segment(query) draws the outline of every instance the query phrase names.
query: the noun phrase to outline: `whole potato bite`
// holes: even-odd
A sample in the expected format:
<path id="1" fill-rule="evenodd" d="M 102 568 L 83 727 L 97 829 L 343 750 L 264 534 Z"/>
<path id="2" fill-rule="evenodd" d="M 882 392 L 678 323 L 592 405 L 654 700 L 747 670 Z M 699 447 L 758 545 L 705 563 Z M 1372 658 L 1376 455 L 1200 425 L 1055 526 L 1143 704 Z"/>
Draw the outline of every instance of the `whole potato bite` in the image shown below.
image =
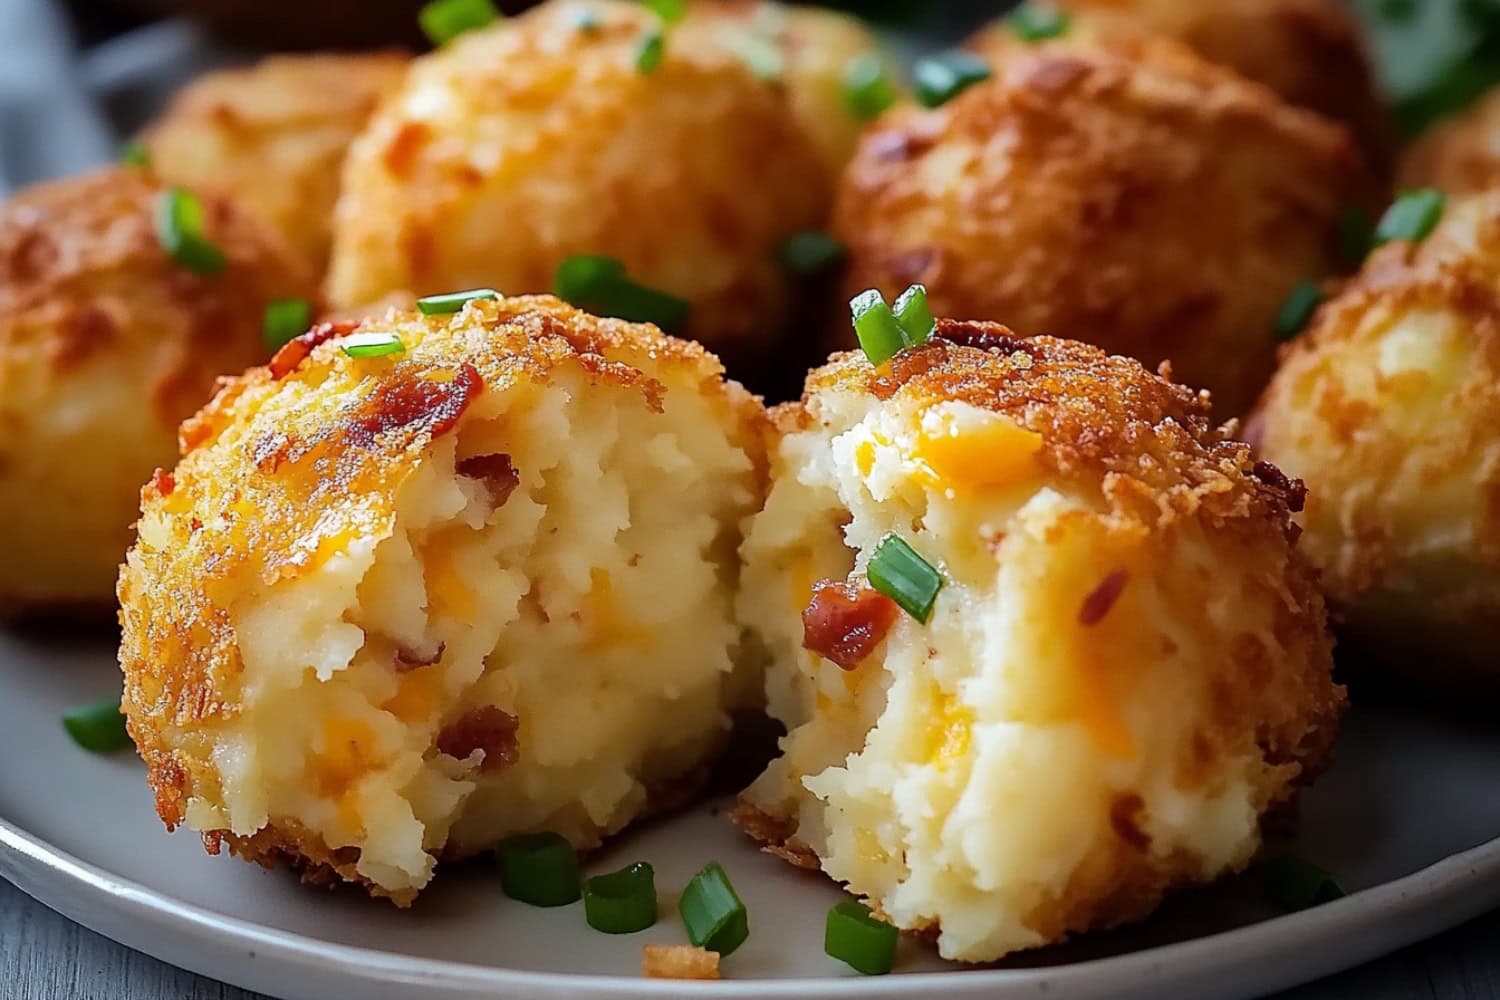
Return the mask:
<path id="1" fill-rule="evenodd" d="M 1373 163 L 1388 165 L 1393 146 L 1391 125 L 1378 90 L 1357 16 L 1338 0 L 1185 0 L 1050 0 L 1051 5 L 1070 15 L 1069 32 L 1149 32 L 1178 41 L 1203 56 L 1273 90 L 1288 103 L 1318 113 L 1349 128 Z M 1001 54 L 1013 44 L 1014 30 L 1002 20 L 982 31 L 972 42 L 980 51 Z"/>
<path id="2" fill-rule="evenodd" d="M 1500 186 L 1500 88 L 1494 88 L 1465 110 L 1432 126 L 1406 151 L 1400 168 L 1400 181 L 1406 187 L 1433 186 L 1454 195 L 1478 193 Z"/>
<path id="3" fill-rule="evenodd" d="M 277 238 L 228 202 L 210 198 L 201 202 L 206 234 L 224 258 L 222 271 L 196 274 L 167 251 L 154 223 L 167 191 L 143 170 L 111 169 L 24 189 L 0 206 L 0 562 L 0 607 L 9 612 L 106 608 L 129 539 L 140 487 L 156 468 L 175 459 L 177 426 L 210 396 L 217 376 L 237 372 L 263 359 L 262 317 L 268 301 L 313 294 L 313 279 Z"/>
<path id="4" fill-rule="evenodd" d="M 877 368 L 849 353 L 810 375 L 803 401 L 774 411 L 770 499 L 748 527 L 740 614 L 772 656 L 767 688 L 771 713 L 788 727 L 782 755 L 744 795 L 736 819 L 790 860 L 828 873 L 904 929 L 933 932 L 945 958 L 982 961 L 1145 916 L 1168 891 L 1242 869 L 1260 848 L 1260 821 L 1324 766 L 1345 697 L 1331 679 L 1331 647 L 1313 574 L 1295 551 L 1290 517 L 1302 490 L 1212 426 L 1203 399 L 1087 345 L 1043 337 L 1021 340 L 997 324 L 939 322 L 938 338 Z"/>
<path id="5" fill-rule="evenodd" d="M 936 313 L 999 320 L 1019 329 L 1084 340 L 1154 365 L 1169 359 L 1175 379 L 1211 391 L 1220 415 L 1238 415 L 1255 399 L 1275 365 L 1275 316 L 1300 282 L 1322 278 L 1338 268 L 1336 228 L 1342 210 L 1369 197 L 1367 180 L 1346 134 L 1164 40 L 1124 39 L 1093 49 L 1054 44 L 1027 47 L 998 65 L 993 76 L 932 111 L 909 105 L 890 112 L 866 133 L 838 193 L 834 230 L 849 248 L 848 292 L 875 287 L 890 297 L 915 281 L 925 284 Z"/>
<path id="6" fill-rule="evenodd" d="M 400 288 L 422 294 L 455 288 L 493 287 L 509 294 L 552 290 L 558 265 L 579 254 L 615 258 L 634 281 L 684 300 L 692 306 L 681 331 L 734 358 L 762 356 L 789 303 L 776 251 L 790 235 L 825 223 L 830 194 L 818 147 L 790 109 L 782 87 L 758 78 L 740 57 L 722 48 L 680 39 L 639 3 L 592 0 L 585 4 L 558 1 L 467 35 L 415 62 L 405 84 L 351 149 L 338 211 L 329 287 L 334 306 L 356 305 Z M 664 37 L 658 63 L 652 57 L 654 37 Z M 580 27 L 581 11 L 592 11 L 593 20 Z"/>
<path id="7" fill-rule="evenodd" d="M 476 855 L 511 833 L 552 830 L 584 849 L 692 785 L 724 734 L 737 627 L 731 614 L 739 520 L 759 504 L 761 408 L 702 350 L 645 327 L 591 317 L 548 297 L 476 301 L 450 317 L 393 311 L 379 320 L 322 324 L 226 389 L 183 430 L 184 460 L 144 490 L 139 536 L 120 579 L 126 712 L 165 823 L 201 830 L 207 844 L 264 863 L 288 859 L 314 881 L 353 881 L 404 906 L 430 881 L 437 859 Z"/>
<path id="8" fill-rule="evenodd" d="M 230 196 L 274 228 L 319 271 L 326 266 L 342 162 L 352 140 L 360 132 L 383 96 L 397 88 L 409 59 L 398 53 L 273 56 L 249 67 L 211 73 L 185 87 L 143 137 L 156 173 L 167 181 Z"/>
<path id="9" fill-rule="evenodd" d="M 1265 457 L 1308 479 L 1312 489 L 1302 520 L 1306 553 L 1319 568 L 1341 633 L 1352 649 L 1421 687 L 1442 694 L 1492 695 L 1500 691 L 1500 673 L 1492 654 L 1500 633 L 1500 415 L 1500 299 L 1496 290 L 1500 202 L 1500 193 L 1453 204 L 1442 224 L 1419 248 L 1395 243 L 1374 254 L 1361 277 L 1319 311 L 1308 332 L 1290 347 L 1255 417 L 1256 433 Z"/>

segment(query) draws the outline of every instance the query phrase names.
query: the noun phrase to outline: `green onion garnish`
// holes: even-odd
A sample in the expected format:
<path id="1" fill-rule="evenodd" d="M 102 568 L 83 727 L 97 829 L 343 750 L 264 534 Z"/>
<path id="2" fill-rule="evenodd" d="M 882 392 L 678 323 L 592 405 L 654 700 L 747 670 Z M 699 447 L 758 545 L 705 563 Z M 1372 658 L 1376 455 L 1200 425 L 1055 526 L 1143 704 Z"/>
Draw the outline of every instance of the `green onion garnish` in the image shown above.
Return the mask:
<path id="1" fill-rule="evenodd" d="M 1376 227 L 1374 241 L 1377 246 L 1396 241 L 1420 242 L 1436 227 L 1442 216 L 1446 199 L 1443 192 L 1429 187 L 1403 192 L 1387 210 Z"/>
<path id="2" fill-rule="evenodd" d="M 843 93 L 845 106 L 855 118 L 861 121 L 869 121 L 878 117 L 897 101 L 898 93 L 888 74 L 884 60 L 878 52 L 867 52 L 853 58 L 846 68 L 843 79 Z"/>
<path id="3" fill-rule="evenodd" d="M 968 52 L 954 51 L 936 56 L 919 60 L 913 69 L 914 89 L 918 101 L 925 107 L 932 108 L 941 106 L 971 86 L 991 77 L 991 69 L 984 60 Z"/>
<path id="4" fill-rule="evenodd" d="M 928 303 L 926 287 L 920 284 L 913 284 L 896 301 L 893 307 L 896 318 L 905 333 L 904 339 L 908 346 L 918 346 L 930 340 L 936 328 L 936 321 Z"/>
<path id="5" fill-rule="evenodd" d="M 718 862 L 712 862 L 695 875 L 683 892 L 679 901 L 679 911 L 691 942 L 694 946 L 718 953 L 721 957 L 728 956 L 746 940 L 749 935 L 747 910 L 735 891 L 725 871 Z"/>
<path id="6" fill-rule="evenodd" d="M 1284 854 L 1266 863 L 1265 871 L 1265 886 L 1268 900 L 1287 910 L 1302 910 L 1341 898 L 1345 893 L 1331 874 L 1319 866 L 1291 854 Z"/>
<path id="7" fill-rule="evenodd" d="M 590 878 L 583 883 L 582 893 L 587 923 L 595 929 L 609 934 L 629 934 L 651 927 L 657 920 L 657 900 L 653 867 L 647 862 L 638 862 L 615 872 Z"/>
<path id="8" fill-rule="evenodd" d="M 150 166 L 150 153 L 145 143 L 139 139 L 131 139 L 121 149 L 119 159 L 123 165 L 145 168 Z"/>
<path id="9" fill-rule="evenodd" d="M 1362 208 L 1354 207 L 1341 212 L 1337 220 L 1338 245 L 1339 257 L 1347 267 L 1356 268 L 1363 263 L 1369 252 L 1373 241 L 1374 225 L 1369 213 Z"/>
<path id="10" fill-rule="evenodd" d="M 433 0 L 421 8 L 418 18 L 421 29 L 434 46 L 442 46 L 466 32 L 483 27 L 498 19 L 500 15 L 490 0 Z"/>
<path id="11" fill-rule="evenodd" d="M 343 352 L 351 358 L 373 358 L 405 352 L 405 345 L 395 333 L 376 331 L 374 332 L 354 333 L 342 339 L 340 345 Z"/>
<path id="12" fill-rule="evenodd" d="M 1278 340 L 1285 342 L 1296 338 L 1303 330 L 1323 299 L 1323 293 L 1319 284 L 1311 281 L 1304 281 L 1291 292 L 1282 306 L 1275 320 L 1274 329 Z"/>
<path id="13" fill-rule="evenodd" d="M 873 588 L 893 600 L 915 619 L 924 624 L 930 619 L 937 595 L 944 585 L 944 579 L 938 571 L 897 535 L 891 533 L 883 539 L 867 566 L 867 575 Z"/>
<path id="14" fill-rule="evenodd" d="M 201 201 L 192 193 L 180 188 L 170 188 L 161 192 L 157 198 L 154 221 L 158 240 L 163 249 L 180 265 L 191 272 L 202 275 L 216 274 L 224 268 L 227 260 L 224 255 L 204 234 L 204 213 Z"/>
<path id="15" fill-rule="evenodd" d="M 849 899 L 836 905 L 828 911 L 825 927 L 825 953 L 866 975 L 883 975 L 890 972 L 894 964 L 899 936 L 897 928 L 876 918 L 867 907 Z"/>
<path id="16" fill-rule="evenodd" d="M 879 291 L 871 289 L 853 298 L 850 304 L 856 336 L 862 349 L 872 364 L 879 365 L 893 357 L 906 346 L 904 332 L 894 313 Z"/>
<path id="17" fill-rule="evenodd" d="M 268 304 L 263 315 L 263 336 L 266 344 L 273 352 L 307 330 L 311 322 L 312 310 L 311 303 L 305 299 L 274 300 Z"/>
<path id="18" fill-rule="evenodd" d="M 635 66 L 638 72 L 643 75 L 651 75 L 660 65 L 665 55 L 665 35 L 661 27 L 653 27 L 643 34 L 636 49 Z"/>
<path id="19" fill-rule="evenodd" d="M 750 70 L 760 81 L 770 83 L 778 81 L 785 73 L 785 60 L 781 49 L 775 41 L 753 33 L 742 31 L 733 31 L 725 36 L 724 43 Z"/>
<path id="20" fill-rule="evenodd" d="M 492 289 L 473 289 L 469 290 L 425 297 L 416 300 L 418 309 L 423 315 L 443 315 L 457 313 L 469 302 L 479 300 L 494 300 L 500 298 L 499 293 Z"/>
<path id="21" fill-rule="evenodd" d="M 575 850 L 565 838 L 553 831 L 509 837 L 499 843 L 497 853 L 503 891 L 512 898 L 538 907 L 554 907 L 573 903 L 581 897 L 581 883 L 578 859 Z"/>
<path id="22" fill-rule="evenodd" d="M 671 24 L 681 21 L 686 14 L 687 10 L 686 0 L 640 0 L 644 5 L 658 16 L 664 23 Z"/>
<path id="23" fill-rule="evenodd" d="M 1029 0 L 1006 17 L 1006 22 L 1016 36 L 1027 42 L 1042 41 L 1058 37 L 1065 33 L 1070 23 L 1070 14 L 1043 0 Z"/>
<path id="24" fill-rule="evenodd" d="M 828 233 L 817 231 L 807 231 L 793 235 L 778 249 L 778 259 L 789 270 L 797 274 L 815 274 L 824 271 L 841 259 L 845 251 L 842 243 Z"/>
<path id="25" fill-rule="evenodd" d="M 603 315 L 635 322 L 649 322 L 668 332 L 678 329 L 686 319 L 691 306 L 687 301 L 637 283 L 628 278 L 624 265 L 616 259 L 604 256 L 576 255 L 563 261 L 554 275 L 554 293 L 560 298 L 578 307 Z"/>
<path id="26" fill-rule="evenodd" d="M 84 749 L 96 753 L 110 753 L 130 747 L 131 741 L 127 731 L 125 717 L 121 710 L 119 698 L 111 698 L 69 709 L 61 717 L 62 725 L 75 743 Z"/>

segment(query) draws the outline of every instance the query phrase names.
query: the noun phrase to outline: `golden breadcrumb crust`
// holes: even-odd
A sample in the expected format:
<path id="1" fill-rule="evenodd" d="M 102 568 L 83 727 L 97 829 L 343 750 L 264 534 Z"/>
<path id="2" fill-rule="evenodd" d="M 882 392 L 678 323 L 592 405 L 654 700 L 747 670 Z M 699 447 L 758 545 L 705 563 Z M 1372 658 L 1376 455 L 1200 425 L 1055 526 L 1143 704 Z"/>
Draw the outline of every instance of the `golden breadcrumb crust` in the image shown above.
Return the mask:
<path id="1" fill-rule="evenodd" d="M 0 520 L 0 604 L 26 608 L 109 603 L 116 570 L 127 545 L 141 482 L 175 455 L 175 427 L 210 397 L 216 377 L 264 360 L 261 325 L 265 305 L 273 299 L 313 295 L 313 278 L 270 232 L 222 199 L 204 198 L 206 234 L 227 258 L 222 273 L 202 276 L 184 269 L 162 248 L 153 219 L 163 187 L 146 171 L 116 167 L 24 189 L 0 206 Z"/>
<path id="2" fill-rule="evenodd" d="M 890 297 L 914 282 L 924 283 L 935 313 L 998 320 L 1019 329 L 1090 342 L 1154 365 L 1169 358 L 1175 378 L 1212 391 L 1221 416 L 1240 414 L 1255 399 L 1275 364 L 1274 316 L 1295 286 L 1336 270 L 1335 225 L 1343 207 L 1369 201 L 1370 185 L 1347 133 L 1167 41 L 1126 37 L 1092 48 L 1059 43 L 1025 47 L 999 63 L 994 76 L 933 111 L 903 105 L 868 130 L 836 199 L 835 230 L 849 248 L 848 292 L 876 287 Z"/>
<path id="3" fill-rule="evenodd" d="M 1436 187 L 1452 195 L 1482 192 L 1500 186 L 1500 147 L 1495 140 L 1500 128 L 1500 86 L 1491 90 L 1463 111 L 1434 125 L 1406 150 L 1400 166 L 1399 179 L 1401 187 Z"/>

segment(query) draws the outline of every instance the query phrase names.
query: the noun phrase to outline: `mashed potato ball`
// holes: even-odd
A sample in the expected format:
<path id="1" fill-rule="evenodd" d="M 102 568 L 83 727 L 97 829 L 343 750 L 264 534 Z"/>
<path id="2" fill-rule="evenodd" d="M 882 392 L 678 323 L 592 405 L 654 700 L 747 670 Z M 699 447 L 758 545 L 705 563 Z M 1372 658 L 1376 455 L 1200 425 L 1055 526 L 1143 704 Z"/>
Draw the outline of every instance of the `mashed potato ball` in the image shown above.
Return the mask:
<path id="1" fill-rule="evenodd" d="M 1361 278 L 1321 309 L 1310 330 L 1290 348 L 1256 416 L 1256 435 L 1266 458 L 1309 480 L 1312 490 L 1303 518 L 1305 550 L 1317 566 L 1348 644 L 1422 687 L 1441 693 L 1496 694 L 1500 683 L 1493 650 L 1500 639 L 1500 519 L 1494 506 L 1500 494 L 1500 297 L 1497 290 L 1500 193 L 1452 205 L 1439 229 L 1419 248 L 1395 243 L 1373 256 Z"/>
<path id="2" fill-rule="evenodd" d="M 1170 359 L 1174 377 L 1193 387 L 1210 389 L 1221 416 L 1238 415 L 1254 401 L 1275 366 L 1275 319 L 1286 298 L 1302 281 L 1319 279 L 1338 268 L 1336 226 L 1344 206 L 1364 201 L 1369 192 L 1357 155 L 1343 130 L 1279 103 L 1272 95 L 1168 42 L 1134 38 L 1092 50 L 1032 45 L 999 65 L 994 76 L 933 111 L 907 105 L 891 112 L 866 134 L 839 191 L 834 229 L 849 248 L 848 292 L 874 287 L 892 297 L 913 282 L 925 283 L 935 312 L 999 320 L 1019 329 L 1085 340 L 1153 365 Z"/>
<path id="3" fill-rule="evenodd" d="M 106 608 L 129 539 L 140 487 L 156 467 L 174 461 L 177 426 L 211 395 L 216 377 L 263 361 L 262 315 L 269 300 L 312 295 L 313 279 L 274 235 L 223 200 L 202 200 L 207 236 L 227 258 L 222 272 L 210 275 L 192 273 L 164 250 L 153 223 L 164 189 L 142 170 L 113 169 L 25 189 L 0 206 L 0 609 L 11 612 Z"/>
<path id="4" fill-rule="evenodd" d="M 997 324 L 941 322 L 938 339 L 875 369 L 859 354 L 844 354 L 810 376 L 803 402 L 776 410 L 769 502 L 748 528 L 740 613 L 773 657 L 767 687 L 771 712 L 788 726 L 782 755 L 744 795 L 737 819 L 776 850 L 847 885 L 904 929 L 935 932 L 944 957 L 977 962 L 1145 916 L 1168 891 L 1242 869 L 1259 850 L 1261 817 L 1293 797 L 1324 763 L 1345 698 L 1330 676 L 1331 648 L 1315 578 L 1295 549 L 1291 516 L 1302 490 L 1212 426 L 1202 398 L 1086 345 L 1049 338 L 1017 339 Z M 926 622 L 872 588 L 897 538 L 942 580 Z"/>
<path id="5" fill-rule="evenodd" d="M 1355 14 L 1337 0 L 1050 0 L 1071 16 L 1070 32 L 1150 32 L 1176 40 L 1203 56 L 1275 91 L 1289 103 L 1318 113 L 1349 127 L 1373 162 L 1387 164 L 1392 149 L 1392 130 L 1375 82 L 1365 41 Z M 1001 21 L 978 35 L 973 43 L 983 51 L 1002 52 L 1013 43 L 1014 31 Z"/>
<path id="6" fill-rule="evenodd" d="M 288 859 L 317 881 L 351 880 L 405 905 L 431 880 L 437 859 L 479 854 L 510 833 L 553 830 L 586 849 L 692 783 L 726 732 L 725 700 L 740 630 L 732 616 L 739 520 L 759 505 L 761 408 L 702 349 L 641 326 L 596 319 L 548 297 L 480 301 L 449 317 L 394 311 L 377 321 L 323 324 L 226 389 L 183 430 L 184 461 L 144 490 L 139 535 L 120 580 L 126 712 L 165 823 L 200 830 L 209 844 L 261 862 Z"/>
<path id="7" fill-rule="evenodd" d="M 1407 150 L 1401 166 L 1400 179 L 1404 187 L 1433 186 L 1453 194 L 1476 193 L 1500 186 L 1500 88 L 1494 88 L 1464 111 L 1431 127 Z"/>
<path id="8" fill-rule="evenodd" d="M 271 225 L 319 271 L 326 267 L 341 166 L 349 145 L 370 117 L 379 101 L 399 84 L 409 59 L 401 54 L 274 56 L 250 67 L 210 73 L 183 89 L 144 137 L 156 173 L 169 182 L 226 194 Z"/>
<path id="9" fill-rule="evenodd" d="M 621 261 L 632 280 L 692 303 L 683 332 L 733 357 L 764 354 L 787 305 L 787 283 L 775 253 L 791 234 L 825 225 L 830 194 L 816 145 L 791 112 L 782 87 L 758 78 L 737 54 L 665 33 L 659 64 L 642 55 L 662 26 L 654 14 L 636 2 L 555 2 L 468 35 L 415 62 L 405 84 L 352 148 L 338 211 L 329 288 L 334 306 L 354 306 L 400 288 L 423 294 L 458 288 L 493 287 L 508 293 L 551 291 L 557 266 L 573 255 L 604 255 Z"/>

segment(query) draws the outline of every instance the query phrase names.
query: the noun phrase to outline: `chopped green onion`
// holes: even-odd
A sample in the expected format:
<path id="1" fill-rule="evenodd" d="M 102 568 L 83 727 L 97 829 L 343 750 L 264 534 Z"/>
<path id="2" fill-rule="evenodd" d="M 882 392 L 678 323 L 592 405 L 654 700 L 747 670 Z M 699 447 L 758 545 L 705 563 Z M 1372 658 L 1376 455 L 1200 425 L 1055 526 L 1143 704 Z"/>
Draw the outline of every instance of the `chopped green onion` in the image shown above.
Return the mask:
<path id="1" fill-rule="evenodd" d="M 796 234 L 787 240 L 778 251 L 778 259 L 787 269 L 797 274 L 814 274 L 823 272 L 843 257 L 845 248 L 837 239 L 827 233 L 819 231 L 807 231 Z"/>
<path id="2" fill-rule="evenodd" d="M 1376 227 L 1374 241 L 1377 246 L 1396 241 L 1421 242 L 1436 227 L 1442 216 L 1446 200 L 1444 193 L 1431 187 L 1403 192 L 1387 210 Z"/>
<path id="3" fill-rule="evenodd" d="M 554 292 L 560 298 L 578 307 L 603 315 L 635 322 L 649 322 L 668 332 L 679 329 L 686 319 L 691 306 L 687 301 L 637 283 L 627 277 L 624 265 L 613 257 L 576 255 L 563 261 L 555 273 Z"/>
<path id="4" fill-rule="evenodd" d="M 144 168 L 151 166 L 149 149 L 141 139 L 132 139 L 121 148 L 119 160 L 123 165 Z"/>
<path id="5" fill-rule="evenodd" d="M 424 315 L 443 315 L 456 313 L 462 310 L 467 303 L 478 300 L 493 300 L 501 298 L 496 290 L 486 288 L 463 291 L 424 297 L 417 300 L 418 310 Z"/>
<path id="6" fill-rule="evenodd" d="M 898 535 L 890 534 L 883 539 L 867 566 L 867 575 L 873 588 L 893 600 L 915 619 L 924 624 L 929 621 L 938 594 L 944 584 L 943 576 Z"/>
<path id="7" fill-rule="evenodd" d="M 785 60 L 780 46 L 773 40 L 754 33 L 742 31 L 731 31 L 724 38 L 724 43 L 751 71 L 762 82 L 771 83 L 781 79 L 785 72 Z"/>
<path id="8" fill-rule="evenodd" d="M 1362 263 L 1368 255 L 1373 241 L 1374 225 L 1369 213 L 1364 208 L 1352 207 L 1341 212 L 1336 220 L 1339 258 L 1347 267 L 1356 268 Z"/>
<path id="9" fill-rule="evenodd" d="M 638 862 L 615 872 L 590 878 L 583 883 L 582 893 L 587 923 L 603 933 L 618 934 L 633 933 L 651 927 L 657 920 L 657 900 L 653 867 L 647 862 Z"/>
<path id="10" fill-rule="evenodd" d="M 933 108 L 941 106 L 971 86 L 991 77 L 991 68 L 983 59 L 968 52 L 954 51 L 936 56 L 919 60 L 913 70 L 914 88 L 917 99 L 924 107 Z"/>
<path id="11" fill-rule="evenodd" d="M 278 349 L 307 330 L 311 322 L 312 308 L 308 300 L 299 298 L 272 301 L 266 307 L 263 318 L 263 335 L 265 342 L 273 351 Z"/>
<path id="12" fill-rule="evenodd" d="M 221 271 L 227 262 L 225 256 L 204 234 L 204 211 L 201 201 L 192 193 L 180 188 L 170 188 L 161 192 L 157 199 L 154 222 L 158 240 L 163 249 L 180 265 L 191 272 L 202 275 L 212 275 Z"/>
<path id="13" fill-rule="evenodd" d="M 663 60 L 665 52 L 665 35 L 661 27 L 653 27 L 640 37 L 635 56 L 635 67 L 640 74 L 649 75 L 658 68 Z"/>
<path id="14" fill-rule="evenodd" d="M 405 352 L 405 345 L 395 333 L 376 331 L 374 332 L 354 333 L 342 339 L 340 345 L 343 353 L 352 358 L 373 358 Z"/>
<path id="15" fill-rule="evenodd" d="M 1070 23 L 1070 14 L 1043 0 L 1029 0 L 1007 16 L 1006 21 L 1015 35 L 1024 41 L 1037 42 L 1059 37 L 1065 33 Z"/>
<path id="16" fill-rule="evenodd" d="M 658 16 L 664 23 L 671 24 L 681 21 L 687 13 L 687 0 L 640 0 L 644 5 Z"/>
<path id="17" fill-rule="evenodd" d="M 1284 854 L 1267 863 L 1265 884 L 1267 896 L 1273 903 L 1287 910 L 1302 910 L 1341 898 L 1345 893 L 1331 874 L 1321 867 L 1292 854 Z"/>
<path id="18" fill-rule="evenodd" d="M 111 698 L 69 709 L 61 717 L 62 725 L 76 744 L 93 753 L 110 753 L 132 746 L 127 730 L 125 718 L 121 710 L 119 698 Z"/>
<path id="19" fill-rule="evenodd" d="M 581 882 L 577 854 L 569 842 L 556 832 L 545 832 L 511 837 L 499 842 L 497 853 L 503 891 L 512 898 L 538 907 L 554 907 L 573 903 L 581 897 Z"/>
<path id="20" fill-rule="evenodd" d="M 434 46 L 442 46 L 465 33 L 485 26 L 501 17 L 491 0 L 433 0 L 421 8 L 418 18 L 421 29 Z"/>
<path id="21" fill-rule="evenodd" d="M 896 318 L 904 333 L 904 339 L 908 346 L 918 346 L 930 340 L 936 328 L 936 321 L 928 303 L 926 287 L 920 284 L 913 284 L 896 301 L 893 308 Z"/>
<path id="22" fill-rule="evenodd" d="M 825 929 L 825 953 L 866 975 L 883 975 L 890 972 L 894 964 L 899 935 L 896 927 L 875 917 L 867 907 L 855 901 L 847 900 L 832 907 L 827 914 Z"/>
<path id="23" fill-rule="evenodd" d="M 1303 281 L 1289 295 L 1282 306 L 1275 320 L 1274 330 L 1278 340 L 1285 342 L 1294 339 L 1301 333 L 1316 310 L 1323 300 L 1323 294 L 1320 284 L 1310 281 Z"/>
<path id="24" fill-rule="evenodd" d="M 843 93 L 845 106 L 855 118 L 861 121 L 869 121 L 878 117 L 893 105 L 898 99 L 898 93 L 888 74 L 885 61 L 879 53 L 874 51 L 861 54 L 850 61 L 843 75 Z"/>
<path id="25" fill-rule="evenodd" d="M 905 334 L 894 313 L 879 291 L 871 289 L 853 298 L 850 304 L 856 336 L 862 349 L 872 364 L 880 365 L 896 355 L 906 346 Z"/>
<path id="26" fill-rule="evenodd" d="M 691 942 L 694 946 L 718 953 L 721 957 L 728 956 L 746 940 L 749 933 L 747 911 L 719 862 L 712 862 L 697 873 L 684 890 L 679 900 L 679 911 Z"/>

